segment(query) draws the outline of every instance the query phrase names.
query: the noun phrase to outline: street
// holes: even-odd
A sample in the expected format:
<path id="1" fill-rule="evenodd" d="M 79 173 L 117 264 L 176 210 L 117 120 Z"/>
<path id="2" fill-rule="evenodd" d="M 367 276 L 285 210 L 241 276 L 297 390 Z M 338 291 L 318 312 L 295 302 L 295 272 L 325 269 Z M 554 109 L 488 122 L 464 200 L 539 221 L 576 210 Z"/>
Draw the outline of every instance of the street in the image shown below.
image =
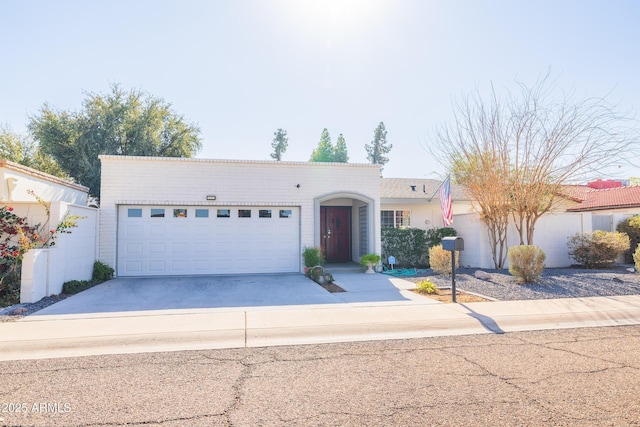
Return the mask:
<path id="1" fill-rule="evenodd" d="M 619 426 L 640 425 L 640 325 L 601 328 L 550 330 L 544 331 L 331 344 L 95 356 L 0 362 L 0 425 L 11 426 L 276 426 L 280 425 L 353 426 L 440 426 L 543 426 Z"/>

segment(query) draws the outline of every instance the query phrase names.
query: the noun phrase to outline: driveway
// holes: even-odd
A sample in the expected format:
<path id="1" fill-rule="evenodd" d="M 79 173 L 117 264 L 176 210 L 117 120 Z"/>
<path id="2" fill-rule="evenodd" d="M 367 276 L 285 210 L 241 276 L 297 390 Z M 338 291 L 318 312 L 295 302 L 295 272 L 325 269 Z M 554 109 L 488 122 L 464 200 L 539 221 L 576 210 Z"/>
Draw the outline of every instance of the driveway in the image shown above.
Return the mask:
<path id="1" fill-rule="evenodd" d="M 47 315 L 185 309 L 253 307 L 260 308 L 275 306 L 337 304 L 347 304 L 432 303 L 430 299 L 408 291 L 414 284 L 381 274 L 370 275 L 359 272 L 346 272 L 334 273 L 335 282 L 348 292 L 331 293 L 301 274 L 240 275 L 220 276 L 196 276 L 129 278 L 116 278 L 54 304 L 32 315 Z"/>

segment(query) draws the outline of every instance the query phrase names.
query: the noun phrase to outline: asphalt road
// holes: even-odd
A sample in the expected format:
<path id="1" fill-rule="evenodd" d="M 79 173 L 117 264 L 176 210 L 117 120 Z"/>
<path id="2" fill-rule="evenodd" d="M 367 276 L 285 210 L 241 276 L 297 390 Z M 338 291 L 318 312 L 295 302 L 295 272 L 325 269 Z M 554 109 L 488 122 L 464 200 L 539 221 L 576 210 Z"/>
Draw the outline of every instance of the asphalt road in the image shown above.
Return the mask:
<path id="1" fill-rule="evenodd" d="M 640 326 L 562 330 L 335 344 L 120 355 L 0 362 L 0 425 L 13 426 L 298 426 L 427 426 L 627 426 L 640 424 Z"/>

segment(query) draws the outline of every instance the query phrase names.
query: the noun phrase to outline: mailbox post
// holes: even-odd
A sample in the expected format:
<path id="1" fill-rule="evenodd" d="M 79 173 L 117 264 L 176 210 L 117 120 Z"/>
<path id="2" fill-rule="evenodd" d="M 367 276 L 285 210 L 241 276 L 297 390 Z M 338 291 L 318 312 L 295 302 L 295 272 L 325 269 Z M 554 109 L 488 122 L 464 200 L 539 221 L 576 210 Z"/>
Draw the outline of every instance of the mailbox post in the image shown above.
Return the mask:
<path id="1" fill-rule="evenodd" d="M 464 240 L 460 237 L 444 237 L 442 241 L 442 247 L 443 249 L 451 252 L 452 266 L 452 272 L 451 276 L 452 280 L 452 302 L 456 304 L 456 291 L 455 274 L 456 270 L 455 261 L 455 252 L 464 250 Z"/>

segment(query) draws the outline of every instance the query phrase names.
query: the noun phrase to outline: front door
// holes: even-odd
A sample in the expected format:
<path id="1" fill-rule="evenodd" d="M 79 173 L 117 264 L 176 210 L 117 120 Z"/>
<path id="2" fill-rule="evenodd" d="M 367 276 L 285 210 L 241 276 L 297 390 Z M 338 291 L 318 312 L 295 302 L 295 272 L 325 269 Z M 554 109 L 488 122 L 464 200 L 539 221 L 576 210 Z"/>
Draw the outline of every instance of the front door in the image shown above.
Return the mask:
<path id="1" fill-rule="evenodd" d="M 351 255 L 351 207 L 321 207 L 320 217 L 321 248 L 326 262 L 348 262 L 352 260 Z"/>

